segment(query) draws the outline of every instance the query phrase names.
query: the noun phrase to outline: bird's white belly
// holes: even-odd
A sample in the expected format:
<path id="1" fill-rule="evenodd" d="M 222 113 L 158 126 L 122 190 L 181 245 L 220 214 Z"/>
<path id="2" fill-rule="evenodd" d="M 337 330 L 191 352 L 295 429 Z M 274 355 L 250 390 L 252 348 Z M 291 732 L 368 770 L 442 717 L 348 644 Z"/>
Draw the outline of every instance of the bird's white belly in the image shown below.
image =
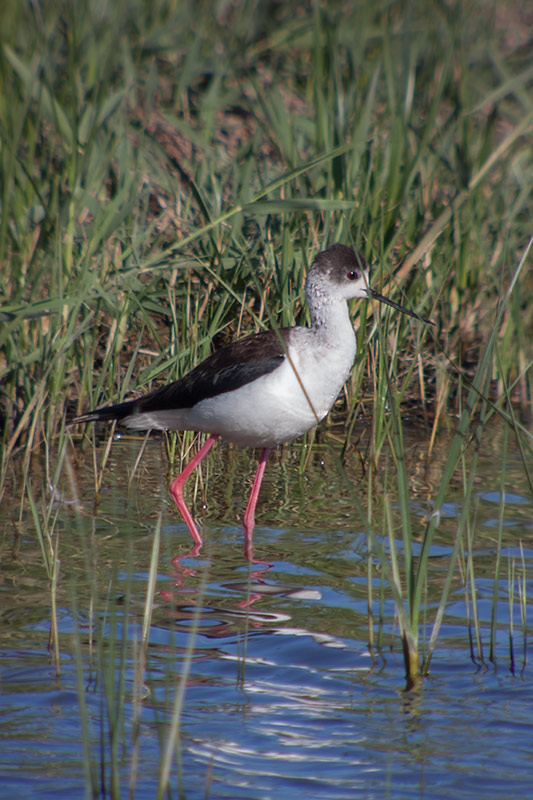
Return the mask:
<path id="1" fill-rule="evenodd" d="M 342 359 L 345 363 L 339 364 L 335 353 L 333 357 L 305 362 L 305 359 L 293 360 L 293 366 L 287 358 L 280 367 L 273 372 L 235 390 L 201 401 L 192 408 L 184 412 L 183 427 L 218 435 L 229 441 L 242 446 L 270 447 L 300 436 L 323 419 L 332 406 L 350 370 L 353 360 L 353 356 Z"/>

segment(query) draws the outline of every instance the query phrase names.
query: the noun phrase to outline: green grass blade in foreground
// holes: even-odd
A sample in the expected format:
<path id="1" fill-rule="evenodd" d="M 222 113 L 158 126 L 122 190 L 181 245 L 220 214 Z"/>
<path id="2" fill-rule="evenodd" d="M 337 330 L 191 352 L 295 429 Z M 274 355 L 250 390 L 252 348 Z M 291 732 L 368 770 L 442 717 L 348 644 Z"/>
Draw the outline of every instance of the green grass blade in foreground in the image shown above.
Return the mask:
<path id="1" fill-rule="evenodd" d="M 507 587 L 509 623 L 508 627 L 510 670 L 514 675 L 515 669 L 514 640 L 514 607 L 515 599 L 514 595 L 515 589 L 515 573 L 516 563 L 515 558 L 508 558 L 508 564 Z"/>
<path id="2" fill-rule="evenodd" d="M 194 648 L 202 610 L 203 587 L 205 587 L 207 578 L 205 569 L 201 579 L 201 585 L 198 595 L 194 613 L 191 622 L 190 631 L 185 652 L 185 656 L 179 682 L 175 690 L 174 699 L 169 724 L 165 734 L 164 749 L 160 763 L 159 779 L 156 800 L 164 800 L 169 790 L 171 768 L 174 758 L 179 751 L 179 743 L 180 725 L 185 699 L 185 695 L 192 662 Z M 179 769 L 178 780 L 181 785 L 181 773 Z"/>
<path id="3" fill-rule="evenodd" d="M 129 775 L 129 783 L 130 797 L 134 796 L 138 773 L 139 752 L 140 746 L 141 716 L 143 705 L 142 701 L 144 694 L 146 664 L 156 585 L 157 581 L 160 549 L 162 513 L 159 513 L 154 532 L 144 607 L 142 633 L 140 643 L 135 640 L 135 651 L 133 655 L 134 663 L 134 680 L 132 706 L 132 745 Z"/>
<path id="4" fill-rule="evenodd" d="M 520 625 L 522 636 L 522 665 L 520 671 L 521 676 L 523 674 L 528 662 L 527 653 L 528 634 L 527 621 L 527 595 L 528 577 L 529 573 L 526 564 L 524 554 L 523 542 L 520 540 L 519 545 L 520 552 L 519 561 L 517 568 L 517 590 L 519 607 Z"/>
<path id="5" fill-rule="evenodd" d="M 495 660 L 496 637 L 497 619 L 497 607 L 499 596 L 499 589 L 501 574 L 501 561 L 504 525 L 505 499 L 505 475 L 506 471 L 505 467 L 507 462 L 508 436 L 509 430 L 506 425 L 504 432 L 503 452 L 501 460 L 503 467 L 500 473 L 500 499 L 498 519 L 498 531 L 494 569 L 491 608 L 490 642 L 489 653 L 489 658 L 493 663 Z"/>
<path id="6" fill-rule="evenodd" d="M 159 559 L 162 517 L 160 512 L 154 532 L 151 555 L 143 617 L 142 640 L 143 647 L 145 650 L 149 642 L 149 634 L 151 623 L 153 608 L 153 603 L 157 578 L 157 574 Z"/>
<path id="7" fill-rule="evenodd" d="M 402 573 L 406 587 L 406 610 L 409 621 L 409 627 L 402 626 L 402 640 L 407 683 L 408 687 L 415 685 L 419 672 L 418 620 L 414 612 L 413 600 L 415 578 L 412 551 L 412 528 L 410 508 L 410 494 L 402 432 L 400 404 L 385 357 L 382 358 L 390 412 L 390 419 L 392 428 L 391 449 L 395 462 L 403 546 L 401 552 L 401 560 L 397 550 L 395 537 L 390 534 L 390 554 L 393 570 L 393 575 L 397 575 L 396 580 L 399 584 L 399 562 L 402 561 Z M 378 323 L 378 334 L 382 353 L 387 353 L 382 325 Z"/>
<path id="8" fill-rule="evenodd" d="M 59 534 L 56 530 L 56 525 L 59 513 L 59 503 L 55 502 L 54 491 L 46 508 L 44 494 L 41 501 L 42 515 L 40 513 L 30 487 L 30 478 L 26 471 L 24 478 L 25 489 L 31 510 L 37 538 L 41 551 L 44 566 L 47 574 L 50 598 L 50 620 L 49 649 L 53 650 L 57 678 L 61 672 L 58 619 L 57 614 L 57 594 L 59 586 L 59 572 L 60 566 L 59 547 L 60 543 Z"/>
<path id="9" fill-rule="evenodd" d="M 90 720 L 86 699 L 86 679 L 83 658 L 84 649 L 82 643 L 76 597 L 76 592 L 74 587 L 71 592 L 71 604 L 73 617 L 75 621 L 75 629 L 72 640 L 76 670 L 76 682 L 80 719 L 82 755 L 86 798 L 91 798 L 100 796 L 98 784 L 98 769 L 92 758 L 92 738 Z"/>
<path id="10" fill-rule="evenodd" d="M 483 646 L 479 616 L 479 611 L 478 592 L 475 577 L 475 569 L 474 565 L 475 555 L 473 544 L 476 518 L 474 513 L 474 519 L 470 521 L 470 514 L 467 519 L 466 534 L 467 560 L 465 574 L 465 583 L 469 583 L 470 589 L 469 595 L 471 599 L 475 649 L 473 647 L 473 652 L 476 659 L 476 663 L 484 663 Z"/>

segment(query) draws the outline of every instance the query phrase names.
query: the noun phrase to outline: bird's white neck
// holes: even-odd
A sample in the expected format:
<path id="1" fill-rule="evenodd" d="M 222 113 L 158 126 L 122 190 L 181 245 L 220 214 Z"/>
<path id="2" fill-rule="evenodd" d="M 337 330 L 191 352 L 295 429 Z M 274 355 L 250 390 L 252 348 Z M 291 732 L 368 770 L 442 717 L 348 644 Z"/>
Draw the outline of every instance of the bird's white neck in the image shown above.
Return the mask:
<path id="1" fill-rule="evenodd" d="M 348 343 L 355 338 L 346 298 L 333 296 L 318 283 L 313 282 L 306 285 L 306 296 L 311 322 L 311 327 L 325 343 L 334 344 Z"/>

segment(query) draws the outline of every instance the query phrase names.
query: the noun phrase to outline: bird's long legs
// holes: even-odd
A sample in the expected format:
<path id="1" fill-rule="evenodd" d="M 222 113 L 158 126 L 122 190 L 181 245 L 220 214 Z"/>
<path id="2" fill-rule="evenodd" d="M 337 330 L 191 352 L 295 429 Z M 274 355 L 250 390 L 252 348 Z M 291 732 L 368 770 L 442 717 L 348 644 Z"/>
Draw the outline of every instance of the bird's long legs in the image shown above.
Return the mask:
<path id="1" fill-rule="evenodd" d="M 203 545 L 203 540 L 184 498 L 183 493 L 184 486 L 187 480 L 218 439 L 218 435 L 211 435 L 198 452 L 175 480 L 170 484 L 170 492 L 193 538 L 196 545 Z M 250 562 L 253 558 L 252 551 L 252 535 L 255 524 L 255 512 L 261 485 L 265 471 L 269 448 L 263 448 L 243 520 L 243 525 L 245 537 L 245 556 Z"/>
<path id="2" fill-rule="evenodd" d="M 253 561 L 252 548 L 252 535 L 255 524 L 255 511 L 258 499 L 260 489 L 266 466 L 269 448 L 264 448 L 262 451 L 251 492 L 249 498 L 243 521 L 243 525 L 245 537 L 245 545 L 244 552 L 248 561 Z"/>
<path id="3" fill-rule="evenodd" d="M 197 545 L 202 545 L 203 541 L 200 533 L 194 521 L 190 511 L 184 499 L 183 492 L 184 485 L 189 477 L 209 451 L 218 439 L 218 435 L 211 435 L 206 441 L 198 452 L 174 481 L 170 484 L 170 492 L 194 540 Z"/>

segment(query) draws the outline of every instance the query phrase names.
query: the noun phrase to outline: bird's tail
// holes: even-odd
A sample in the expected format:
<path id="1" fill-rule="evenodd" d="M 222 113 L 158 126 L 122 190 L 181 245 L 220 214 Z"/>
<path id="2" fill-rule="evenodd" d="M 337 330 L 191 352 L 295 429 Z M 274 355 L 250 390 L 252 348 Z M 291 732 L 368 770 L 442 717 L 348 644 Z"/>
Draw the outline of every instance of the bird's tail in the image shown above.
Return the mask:
<path id="1" fill-rule="evenodd" d="M 133 414 L 137 404 L 136 400 L 132 400 L 113 405 L 98 408 L 87 413 L 67 420 L 67 424 L 72 425 L 80 423 L 86 423 L 94 421 L 102 421 L 121 420 Z"/>

